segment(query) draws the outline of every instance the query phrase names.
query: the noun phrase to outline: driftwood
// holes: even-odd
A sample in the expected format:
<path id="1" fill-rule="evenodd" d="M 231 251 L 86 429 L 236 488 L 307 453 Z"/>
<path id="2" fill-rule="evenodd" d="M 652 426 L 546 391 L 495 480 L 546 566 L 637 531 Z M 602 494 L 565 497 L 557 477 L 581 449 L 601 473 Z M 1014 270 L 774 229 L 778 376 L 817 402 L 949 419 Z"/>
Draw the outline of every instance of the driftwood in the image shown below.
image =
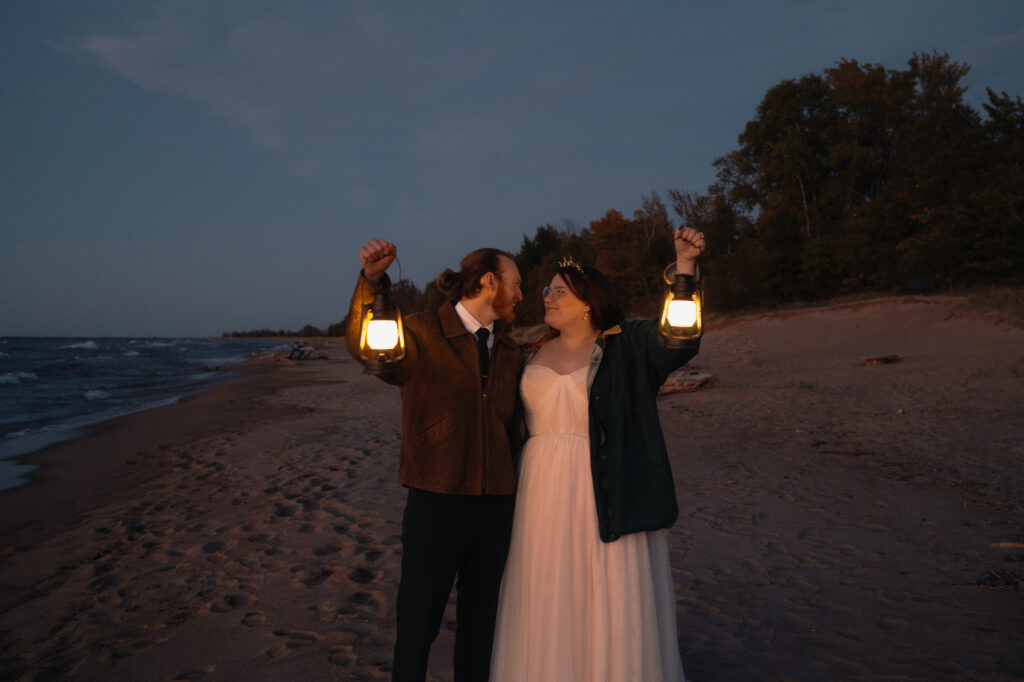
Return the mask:
<path id="1" fill-rule="evenodd" d="M 682 392 L 690 392 L 699 390 L 709 383 L 713 377 L 711 373 L 700 370 L 690 370 L 684 369 L 677 371 L 670 375 L 659 391 L 659 395 L 663 395 Z"/>

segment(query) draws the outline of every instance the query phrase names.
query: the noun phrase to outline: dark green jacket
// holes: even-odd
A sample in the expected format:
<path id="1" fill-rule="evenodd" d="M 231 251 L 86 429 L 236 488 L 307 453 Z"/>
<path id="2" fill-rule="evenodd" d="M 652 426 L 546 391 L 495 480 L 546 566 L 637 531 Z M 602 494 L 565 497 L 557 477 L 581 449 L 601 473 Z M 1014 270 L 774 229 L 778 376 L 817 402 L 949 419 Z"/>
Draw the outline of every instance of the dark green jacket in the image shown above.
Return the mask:
<path id="1" fill-rule="evenodd" d="M 679 515 L 674 485 L 665 442 L 658 415 L 657 392 L 671 372 L 683 365 L 698 353 L 701 341 L 697 340 L 680 350 L 666 350 L 654 320 L 624 322 L 604 333 L 597 341 L 588 374 L 589 420 L 591 465 L 600 536 L 603 541 L 612 542 L 625 534 L 671 527 Z"/>

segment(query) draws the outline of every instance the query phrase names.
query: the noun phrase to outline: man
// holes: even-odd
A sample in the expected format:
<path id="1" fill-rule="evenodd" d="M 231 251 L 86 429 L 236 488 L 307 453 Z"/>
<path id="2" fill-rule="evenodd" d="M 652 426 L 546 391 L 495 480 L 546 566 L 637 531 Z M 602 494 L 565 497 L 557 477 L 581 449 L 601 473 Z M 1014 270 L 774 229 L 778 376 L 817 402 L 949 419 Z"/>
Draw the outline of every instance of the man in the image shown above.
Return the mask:
<path id="1" fill-rule="evenodd" d="M 499 589 L 510 538 L 515 480 L 513 429 L 522 352 L 504 331 L 504 323 L 512 322 L 515 305 L 522 299 L 520 274 L 510 254 L 494 249 L 480 249 L 465 256 L 458 273 L 447 269 L 437 280 L 450 299 L 437 310 L 405 316 L 406 357 L 393 374 L 380 377 L 401 387 L 403 436 L 398 481 L 409 489 L 402 527 L 402 572 L 397 603 L 397 631 L 392 679 L 424 681 L 430 647 L 438 633 L 453 583 L 457 576 L 457 619 L 453 679 L 468 682 L 488 679 Z M 398 254 L 393 244 L 375 238 L 360 249 L 362 270 L 351 302 L 347 331 L 348 350 L 357 358 L 361 311 L 378 289 L 391 285 L 384 273 Z"/>

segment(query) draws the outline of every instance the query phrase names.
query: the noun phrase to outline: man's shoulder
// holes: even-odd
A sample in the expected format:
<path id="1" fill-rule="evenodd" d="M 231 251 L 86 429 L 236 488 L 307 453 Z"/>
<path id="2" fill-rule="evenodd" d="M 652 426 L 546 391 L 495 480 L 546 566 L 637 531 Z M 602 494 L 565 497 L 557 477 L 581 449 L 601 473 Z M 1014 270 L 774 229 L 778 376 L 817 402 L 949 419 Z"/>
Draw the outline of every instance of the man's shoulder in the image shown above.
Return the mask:
<path id="1" fill-rule="evenodd" d="M 434 327 L 440 327 L 440 318 L 437 311 L 420 311 L 403 317 L 404 324 L 408 327 L 415 329 L 422 329 Z"/>
<path id="2" fill-rule="evenodd" d="M 438 333 L 444 335 L 446 331 L 464 329 L 453 306 L 448 302 L 435 310 L 429 310 L 412 313 L 404 318 L 406 326 L 414 333 Z"/>

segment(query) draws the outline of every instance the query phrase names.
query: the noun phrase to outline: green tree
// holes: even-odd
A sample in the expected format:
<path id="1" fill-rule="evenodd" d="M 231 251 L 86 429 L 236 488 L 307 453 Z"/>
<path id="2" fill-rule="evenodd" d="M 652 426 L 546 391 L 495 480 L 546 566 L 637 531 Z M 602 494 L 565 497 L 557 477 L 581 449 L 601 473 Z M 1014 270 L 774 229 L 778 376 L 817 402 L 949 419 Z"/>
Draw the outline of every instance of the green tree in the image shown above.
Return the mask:
<path id="1" fill-rule="evenodd" d="M 912 82 L 914 94 L 909 107 L 910 122 L 895 144 L 886 197 L 891 224 L 903 238 L 897 245 L 901 276 L 930 275 L 942 283 L 956 282 L 962 274 L 963 258 L 980 225 L 968 209 L 967 199 L 984 164 L 982 156 L 983 134 L 978 115 L 961 100 L 966 88 L 960 83 L 970 67 L 952 61 L 947 55 L 915 55 L 909 62 L 908 75 Z"/>
<path id="2" fill-rule="evenodd" d="M 755 296 L 763 301 L 777 302 L 801 297 L 805 294 L 800 274 L 801 254 L 805 242 L 821 233 L 829 211 L 822 201 L 829 175 L 827 138 L 833 122 L 827 82 L 821 76 L 810 75 L 797 80 L 788 80 L 770 89 L 757 110 L 757 117 L 747 124 L 739 138 L 740 148 L 716 161 L 720 183 L 729 199 L 745 215 L 751 218 L 756 248 L 744 247 L 742 253 L 754 261 L 747 264 Z"/>
<path id="3" fill-rule="evenodd" d="M 331 337 L 341 337 L 345 335 L 347 326 L 348 317 L 347 316 L 340 321 L 330 324 L 326 331 L 326 336 Z"/>
<path id="4" fill-rule="evenodd" d="M 627 315 L 647 316 L 654 313 L 660 302 L 659 295 L 664 289 L 662 274 L 664 267 L 673 260 L 672 228 L 663 205 L 655 193 L 644 200 L 643 208 L 636 212 L 633 219 L 628 219 L 617 210 L 609 210 L 601 219 L 591 222 L 587 231 L 594 258 L 593 264 L 608 277 Z"/>
<path id="5" fill-rule="evenodd" d="M 524 234 L 522 243 L 519 251 L 515 256 L 515 261 L 521 275 L 524 275 L 540 265 L 548 254 L 559 251 L 567 236 L 552 225 L 548 224 L 537 228 L 532 239 Z"/>
<path id="6" fill-rule="evenodd" d="M 1014 99 L 1005 93 L 998 94 L 988 89 L 988 101 L 982 105 L 989 118 L 982 124 L 985 135 L 983 171 L 977 175 L 977 180 L 969 197 L 969 206 L 979 225 L 979 230 L 965 255 L 963 269 L 965 278 L 991 284 L 1024 285 L 1024 103 L 1019 95 Z"/>
<path id="7" fill-rule="evenodd" d="M 523 293 L 523 300 L 518 306 L 516 312 L 516 325 L 525 326 L 540 324 L 544 317 L 544 307 L 541 291 L 548 284 L 556 269 L 558 261 L 565 257 L 564 248 L 571 238 L 571 234 L 557 229 L 549 224 L 537 228 L 532 238 L 523 234 L 523 241 L 519 251 L 514 257 L 522 279 L 521 289 Z"/>
<path id="8" fill-rule="evenodd" d="M 706 234 L 729 235 L 725 252 L 708 253 L 708 266 L 731 278 L 742 276 L 745 282 L 731 282 L 720 289 L 727 304 L 769 304 L 865 290 L 895 287 L 913 275 L 928 275 L 947 282 L 1005 274 L 1016 260 L 1012 227 L 999 231 L 993 224 L 1016 225 L 1011 198 L 1020 185 L 981 180 L 991 174 L 997 130 L 1013 132 L 1016 111 L 1009 99 L 990 96 L 992 122 L 987 134 L 977 114 L 964 103 L 962 80 L 970 68 L 943 55 L 915 54 L 903 71 L 843 60 L 821 74 L 785 81 L 770 89 L 740 136 L 740 147 L 715 161 L 719 181 L 705 197 L 677 197 L 676 211 L 687 220 L 704 221 Z M 1012 164 L 999 177 L 1014 178 Z M 1011 254 L 998 260 L 996 253 Z"/>
<path id="9" fill-rule="evenodd" d="M 704 233 L 707 245 L 701 264 L 705 304 L 710 309 L 737 309 L 751 304 L 756 298 L 756 292 L 751 290 L 751 284 L 759 279 L 749 277 L 757 263 L 753 256 L 752 224 L 748 217 L 741 214 L 719 187 L 713 186 L 704 194 L 671 190 L 669 194 L 675 214 L 680 217 L 681 224 Z"/>
<path id="10" fill-rule="evenodd" d="M 404 278 L 391 284 L 390 296 L 392 303 L 398 307 L 404 314 L 410 314 L 424 310 L 424 296 L 412 281 Z"/>
<path id="11" fill-rule="evenodd" d="M 423 297 L 423 310 L 433 311 L 441 307 L 448 298 L 446 294 L 438 287 L 435 280 L 431 280 L 424 288 Z"/>

